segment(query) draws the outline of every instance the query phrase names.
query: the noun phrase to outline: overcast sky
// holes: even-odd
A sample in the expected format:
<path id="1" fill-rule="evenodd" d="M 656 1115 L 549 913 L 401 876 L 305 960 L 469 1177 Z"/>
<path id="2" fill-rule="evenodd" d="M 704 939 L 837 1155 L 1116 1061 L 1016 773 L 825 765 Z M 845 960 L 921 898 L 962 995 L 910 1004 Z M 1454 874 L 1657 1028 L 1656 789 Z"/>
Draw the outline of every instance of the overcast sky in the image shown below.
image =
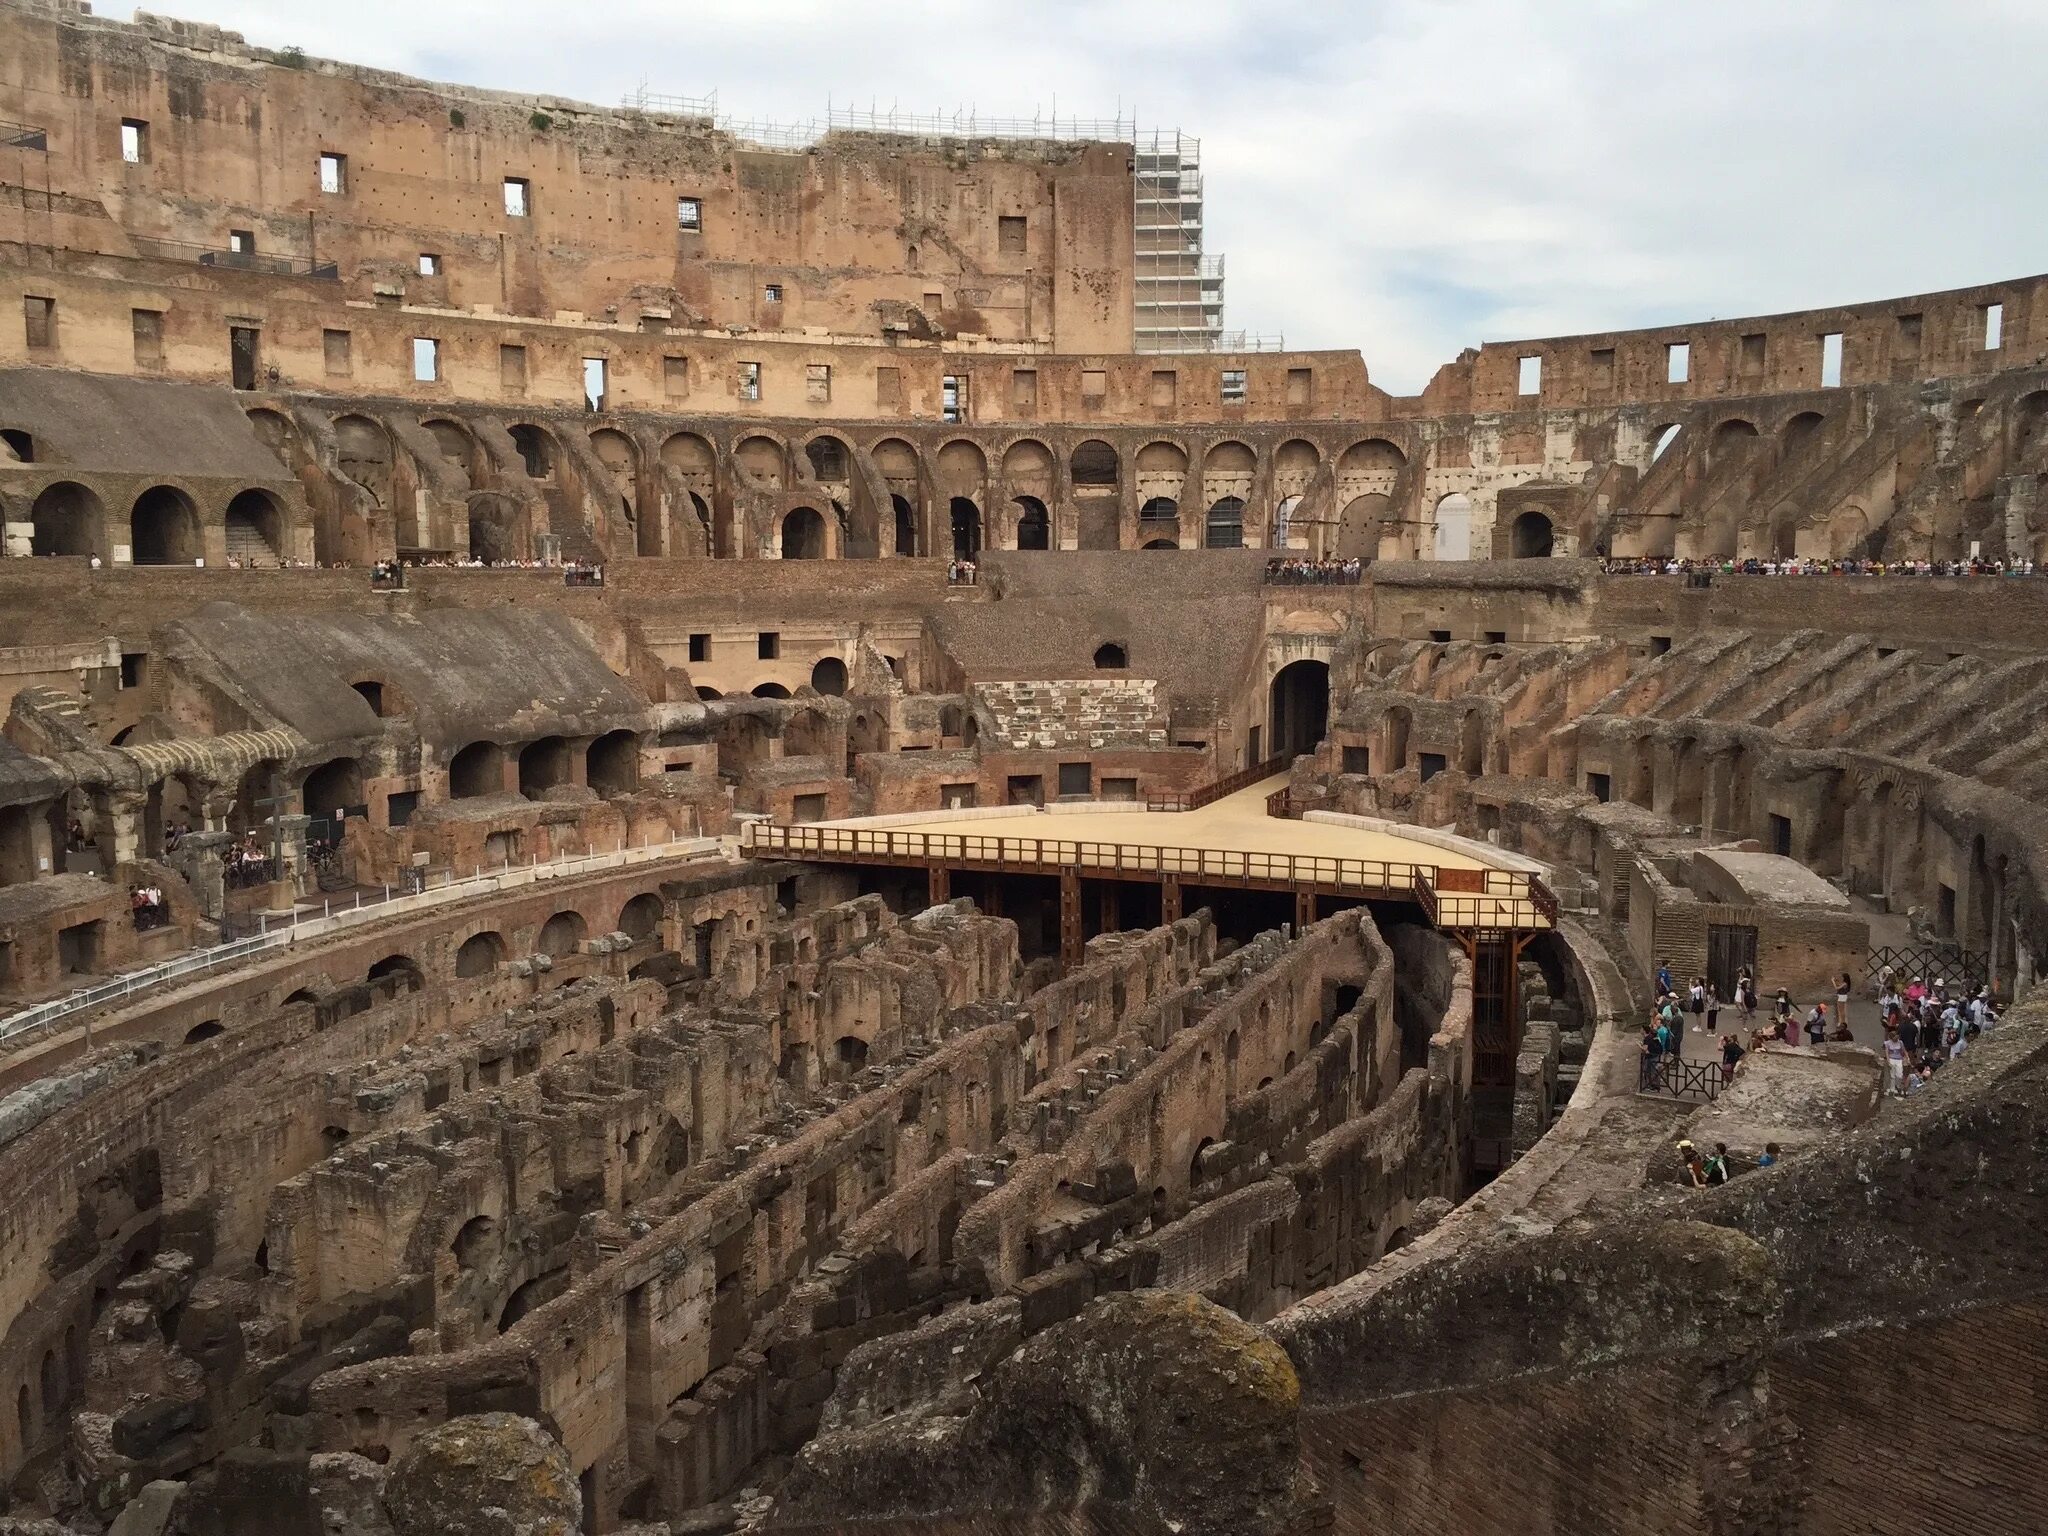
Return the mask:
<path id="1" fill-rule="evenodd" d="M 1381 386 L 1410 394 L 1468 344 L 1874 300 L 2048 269 L 2047 0 L 1373 0 L 1289 6 L 1243 0 L 893 0 L 887 5 L 839 0 L 455 0 L 154 0 L 149 9 L 238 29 L 252 41 L 454 81 L 614 103 L 637 86 L 680 96 L 716 91 L 725 114 L 793 121 L 822 116 L 828 100 L 932 113 L 969 105 L 988 115 L 1136 113 L 1142 128 L 1177 127 L 1202 139 L 1210 249 L 1227 255 L 1226 323 L 1309 347 L 1358 347 Z"/>

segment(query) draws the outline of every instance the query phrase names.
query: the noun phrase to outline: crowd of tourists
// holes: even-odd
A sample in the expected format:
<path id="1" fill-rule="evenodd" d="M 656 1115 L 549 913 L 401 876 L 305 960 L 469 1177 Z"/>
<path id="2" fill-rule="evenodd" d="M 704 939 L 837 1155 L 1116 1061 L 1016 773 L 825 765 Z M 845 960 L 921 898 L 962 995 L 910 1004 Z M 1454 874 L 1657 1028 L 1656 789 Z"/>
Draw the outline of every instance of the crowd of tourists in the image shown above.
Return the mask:
<path id="1" fill-rule="evenodd" d="M 948 584 L 953 585 L 976 585 L 978 578 L 978 568 L 972 560 L 954 559 L 948 564 Z"/>
<path id="2" fill-rule="evenodd" d="M 253 833 L 223 853 L 223 878 L 228 888 L 241 889 L 267 884 L 273 877 L 272 860 Z"/>
<path id="3" fill-rule="evenodd" d="M 2048 573 L 2048 568 L 2030 559 L 1897 560 L 1782 558 L 1708 559 L 1645 556 L 1607 558 L 1603 565 L 1608 575 L 1750 575 L 1785 576 L 1872 575 L 1962 577 L 2029 577 Z"/>
<path id="4" fill-rule="evenodd" d="M 1695 975 L 1681 988 L 1666 961 L 1658 964 L 1654 1013 L 1641 1032 L 1639 1086 L 1650 1092 L 1676 1087 L 1687 1033 L 1704 1035 L 1708 1059 L 1696 1072 L 1712 1071 L 1717 1057 L 1719 1085 L 1724 1088 L 1736 1080 L 1747 1058 L 1767 1046 L 1814 1047 L 1829 1043 L 1855 1043 L 1849 1015 L 1854 981 L 1846 972 L 1833 977 L 1832 996 L 1803 1009 L 1782 987 L 1765 1003 L 1750 970 L 1742 968 L 1727 999 L 1713 980 Z M 1999 1022 L 1989 986 L 1950 988 L 1945 978 L 1902 977 L 1886 966 L 1877 980 L 1876 1003 L 1888 1094 L 1907 1098 L 1927 1088 L 1942 1069 L 1962 1056 Z M 1700 1154 L 1689 1141 L 1679 1143 L 1689 1182 L 1698 1185 L 1726 1182 L 1728 1149 L 1718 1142 L 1713 1155 Z M 1719 1016 L 1732 1009 L 1740 1027 L 1723 1033 Z M 1777 1148 L 1772 1143 L 1758 1167 L 1776 1160 Z"/>
<path id="5" fill-rule="evenodd" d="M 1287 558 L 1269 559 L 1266 563 L 1264 580 L 1267 584 L 1284 585 L 1353 585 L 1360 581 L 1365 564 L 1358 557 L 1342 559 L 1303 559 Z"/>

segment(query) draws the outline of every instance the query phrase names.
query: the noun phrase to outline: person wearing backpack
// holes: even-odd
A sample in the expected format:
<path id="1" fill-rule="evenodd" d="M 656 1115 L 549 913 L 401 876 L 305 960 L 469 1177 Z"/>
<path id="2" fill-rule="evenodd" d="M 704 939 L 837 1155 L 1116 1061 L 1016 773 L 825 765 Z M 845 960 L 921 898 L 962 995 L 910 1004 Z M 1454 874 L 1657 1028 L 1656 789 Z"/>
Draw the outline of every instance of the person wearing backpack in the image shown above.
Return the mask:
<path id="1" fill-rule="evenodd" d="M 1705 1185 L 1714 1186 L 1726 1184 L 1730 1178 L 1727 1164 L 1728 1148 L 1724 1142 L 1716 1142 L 1713 1154 L 1705 1159 L 1703 1172 Z"/>

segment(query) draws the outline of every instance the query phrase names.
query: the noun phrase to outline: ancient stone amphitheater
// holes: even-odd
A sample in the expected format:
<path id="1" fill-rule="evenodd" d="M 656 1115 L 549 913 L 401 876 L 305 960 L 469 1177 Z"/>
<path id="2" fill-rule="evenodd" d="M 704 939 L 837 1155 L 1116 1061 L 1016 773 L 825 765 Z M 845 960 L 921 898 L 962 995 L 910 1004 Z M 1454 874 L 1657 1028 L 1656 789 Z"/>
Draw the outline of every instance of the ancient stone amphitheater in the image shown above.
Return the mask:
<path id="1" fill-rule="evenodd" d="M 0 1532 L 273 1536 L 595 1532 L 1164 1533 L 1999 1533 L 2048 1529 L 2048 1010 L 2027 1000 L 2048 941 L 2048 278 L 1671 330 L 1486 343 L 1404 398 L 1373 386 L 1359 353 L 1238 351 L 1215 327 L 1209 264 L 1182 273 L 1190 142 L 834 130 L 806 144 L 748 141 L 701 117 L 432 86 L 153 16 L 117 25 L 68 0 L 0 2 Z M 1887 974 L 1993 1008 L 1910 1094 L 1890 1094 L 1876 995 Z M 1765 999 L 1732 1078 L 1702 1015 L 1652 1071 L 1641 1051 L 1659 966 L 1734 1005 L 1746 969 Z M 1846 976 L 1846 1037 L 1810 1047 L 1795 1025 Z M 1679 1141 L 1727 1146 L 1727 1183 L 1693 1188 Z M 1756 1039 L 1783 988 L 1799 1045 Z"/>

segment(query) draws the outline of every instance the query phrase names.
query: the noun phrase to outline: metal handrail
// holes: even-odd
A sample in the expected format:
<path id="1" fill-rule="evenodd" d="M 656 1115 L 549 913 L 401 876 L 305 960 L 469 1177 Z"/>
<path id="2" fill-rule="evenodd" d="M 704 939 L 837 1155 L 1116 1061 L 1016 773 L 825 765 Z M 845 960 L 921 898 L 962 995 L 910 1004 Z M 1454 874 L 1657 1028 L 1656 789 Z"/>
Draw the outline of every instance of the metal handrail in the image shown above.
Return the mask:
<path id="1" fill-rule="evenodd" d="M 1284 768 L 1288 759 L 1283 755 L 1274 755 L 1250 766 L 1186 792 L 1160 792 L 1147 796 L 1147 810 L 1184 811 L 1199 809 L 1270 777 Z"/>
<path id="2" fill-rule="evenodd" d="M 206 972 L 266 950 L 290 944 L 300 936 L 300 916 L 296 909 L 289 919 L 281 918 L 254 935 L 228 940 L 204 950 L 193 950 L 0 1018 L 0 1045 L 10 1044 L 58 1022 L 171 981 Z M 355 903 L 335 909 L 329 903 L 322 913 L 309 915 L 305 922 L 346 922 L 360 915 L 388 915 L 393 904 L 436 905 L 472 890 L 500 884 L 508 875 L 544 869 L 552 875 L 579 873 L 579 866 L 606 867 L 624 853 L 646 854 L 648 863 L 667 850 L 688 846 L 694 851 L 705 852 L 716 840 L 701 838 L 672 838 L 669 842 L 595 853 L 569 854 L 545 861 L 534 859 L 523 865 L 506 864 L 417 890 L 389 886 L 366 901 L 358 891 Z"/>

